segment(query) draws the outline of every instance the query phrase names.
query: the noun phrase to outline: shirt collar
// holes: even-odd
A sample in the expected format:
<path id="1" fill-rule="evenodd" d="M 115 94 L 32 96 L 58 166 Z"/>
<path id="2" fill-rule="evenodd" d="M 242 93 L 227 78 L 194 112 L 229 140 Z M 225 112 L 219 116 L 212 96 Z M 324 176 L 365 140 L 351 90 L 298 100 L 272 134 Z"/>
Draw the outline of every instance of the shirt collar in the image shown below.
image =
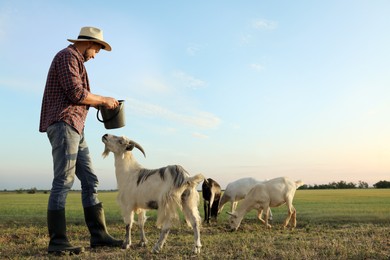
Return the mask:
<path id="1" fill-rule="evenodd" d="M 78 49 L 72 44 L 71 44 L 67 47 L 70 48 L 75 54 L 76 56 L 77 54 L 78 59 L 80 59 L 84 64 L 85 60 L 84 57 Z"/>

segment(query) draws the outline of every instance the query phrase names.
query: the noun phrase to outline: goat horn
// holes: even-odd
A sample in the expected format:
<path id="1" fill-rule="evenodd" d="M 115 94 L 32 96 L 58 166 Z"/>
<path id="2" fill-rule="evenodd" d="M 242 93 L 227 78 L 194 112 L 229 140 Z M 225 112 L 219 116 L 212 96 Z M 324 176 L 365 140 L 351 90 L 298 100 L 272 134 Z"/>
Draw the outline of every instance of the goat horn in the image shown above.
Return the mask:
<path id="1" fill-rule="evenodd" d="M 145 153 L 141 145 L 134 141 L 130 140 L 130 142 L 128 143 L 132 144 L 143 153 L 144 157 L 146 157 Z"/>

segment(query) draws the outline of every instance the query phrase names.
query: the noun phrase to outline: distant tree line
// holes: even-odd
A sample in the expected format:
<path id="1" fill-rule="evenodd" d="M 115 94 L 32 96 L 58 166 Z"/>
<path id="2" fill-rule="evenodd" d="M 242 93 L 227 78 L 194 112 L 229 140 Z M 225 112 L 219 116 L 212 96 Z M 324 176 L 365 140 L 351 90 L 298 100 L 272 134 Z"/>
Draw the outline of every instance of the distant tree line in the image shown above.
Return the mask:
<path id="1" fill-rule="evenodd" d="M 381 181 L 380 181 L 374 184 L 373 186 L 376 188 L 390 188 L 390 182 L 388 181 L 383 181 L 385 180 Z"/>
<path id="2" fill-rule="evenodd" d="M 369 188 L 368 182 L 360 181 L 357 183 L 342 181 L 338 181 L 340 182 L 332 182 L 327 184 L 323 184 L 317 185 L 318 184 L 310 185 L 306 185 L 306 184 L 300 187 L 299 189 L 303 190 L 308 189 L 353 189 L 357 188 L 360 189 L 364 189 Z M 41 190 L 41 191 L 34 187 L 29 189 L 23 189 L 21 188 L 15 191 L 18 193 L 23 193 L 34 194 L 40 192 L 42 192 L 46 194 L 50 192 L 51 191 L 45 190 Z M 386 188 L 390 188 L 390 181 L 389 181 L 382 180 L 372 185 L 375 188 L 381 189 Z M 115 190 L 104 190 L 107 191 L 117 191 Z M 2 191 L 7 192 L 7 188 Z"/>
<path id="3" fill-rule="evenodd" d="M 340 182 L 332 182 L 327 184 L 323 184 L 317 185 L 318 184 L 310 185 L 304 185 L 299 188 L 300 189 L 353 189 L 357 188 L 362 189 L 369 188 L 368 182 L 360 181 L 357 183 L 342 181 L 338 181 Z M 375 188 L 390 188 L 390 182 L 388 181 L 380 181 L 372 185 Z"/>

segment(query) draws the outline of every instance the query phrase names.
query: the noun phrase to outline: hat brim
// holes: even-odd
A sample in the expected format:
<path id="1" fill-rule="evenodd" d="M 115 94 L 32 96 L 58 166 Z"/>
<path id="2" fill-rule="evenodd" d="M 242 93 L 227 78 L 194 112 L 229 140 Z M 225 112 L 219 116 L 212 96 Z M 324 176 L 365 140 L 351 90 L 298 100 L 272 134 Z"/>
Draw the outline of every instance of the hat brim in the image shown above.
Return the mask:
<path id="1" fill-rule="evenodd" d="M 111 46 L 107 43 L 106 42 L 95 39 L 66 39 L 70 42 L 74 43 L 76 42 L 89 41 L 98 43 L 104 46 L 104 48 L 103 49 L 107 51 L 111 51 L 112 50 Z"/>

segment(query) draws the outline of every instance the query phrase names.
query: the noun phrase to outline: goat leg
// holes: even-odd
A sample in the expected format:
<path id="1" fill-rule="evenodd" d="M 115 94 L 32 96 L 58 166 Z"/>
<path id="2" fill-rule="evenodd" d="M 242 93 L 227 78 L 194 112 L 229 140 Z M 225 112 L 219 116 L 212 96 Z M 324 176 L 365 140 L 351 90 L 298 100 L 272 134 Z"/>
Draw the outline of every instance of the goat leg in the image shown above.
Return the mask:
<path id="1" fill-rule="evenodd" d="M 130 248 L 131 244 L 131 226 L 132 225 L 128 224 L 126 226 L 126 231 L 125 238 L 123 242 L 122 249 L 126 249 Z"/>
<path id="2" fill-rule="evenodd" d="M 296 226 L 296 210 L 297 209 L 293 208 L 292 219 L 292 223 L 291 227 L 293 230 Z"/>
<path id="3" fill-rule="evenodd" d="M 272 211 L 273 210 L 269 209 L 269 221 L 272 221 L 273 220 L 273 216 Z"/>
<path id="4" fill-rule="evenodd" d="M 291 218 L 292 217 L 295 210 L 292 206 L 288 205 L 288 214 L 284 222 L 284 228 L 288 228 L 287 227 Z"/>
<path id="5" fill-rule="evenodd" d="M 140 242 L 140 246 L 145 247 L 148 241 L 145 234 L 144 225 L 146 221 L 147 217 L 146 216 L 146 211 L 143 210 L 142 212 L 138 214 L 138 223 L 140 230 L 140 234 L 141 238 Z"/>
<path id="6" fill-rule="evenodd" d="M 194 208 L 183 207 L 186 220 L 189 221 L 193 229 L 194 235 L 194 245 L 193 252 L 196 254 L 200 253 L 201 247 L 202 247 L 200 239 L 200 223 L 199 214 L 197 214 L 196 209 L 196 207 Z"/>
<path id="7" fill-rule="evenodd" d="M 159 253 L 163 246 L 167 238 L 170 231 L 170 229 L 168 228 L 166 229 L 162 229 L 160 235 L 160 237 L 158 241 L 155 245 L 152 250 L 152 253 Z"/>
<path id="8" fill-rule="evenodd" d="M 202 247 L 200 239 L 200 228 L 199 223 L 198 223 L 195 218 L 195 221 L 192 221 L 192 223 L 194 234 L 195 245 L 194 246 L 193 252 L 196 254 L 200 253 L 201 247 Z"/>
<path id="9" fill-rule="evenodd" d="M 263 211 L 261 208 L 259 211 L 258 209 L 258 218 L 261 222 L 261 223 L 265 224 L 265 222 L 263 218 L 262 219 Z"/>
<path id="10" fill-rule="evenodd" d="M 204 207 L 205 217 L 204 222 L 208 224 L 210 220 L 210 208 L 209 201 L 205 200 L 204 201 Z"/>
<path id="11" fill-rule="evenodd" d="M 264 208 L 265 212 L 265 218 L 264 223 L 266 227 L 267 228 L 271 229 L 273 227 L 268 223 L 269 219 L 269 215 L 270 209 L 271 208 L 268 207 Z"/>

